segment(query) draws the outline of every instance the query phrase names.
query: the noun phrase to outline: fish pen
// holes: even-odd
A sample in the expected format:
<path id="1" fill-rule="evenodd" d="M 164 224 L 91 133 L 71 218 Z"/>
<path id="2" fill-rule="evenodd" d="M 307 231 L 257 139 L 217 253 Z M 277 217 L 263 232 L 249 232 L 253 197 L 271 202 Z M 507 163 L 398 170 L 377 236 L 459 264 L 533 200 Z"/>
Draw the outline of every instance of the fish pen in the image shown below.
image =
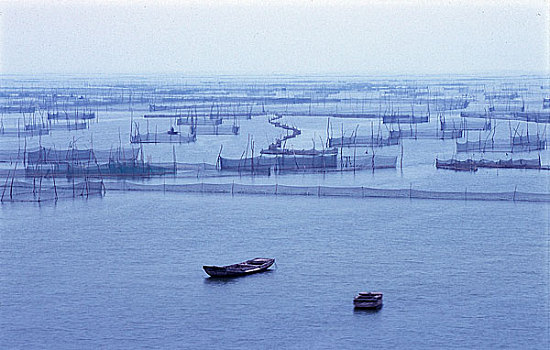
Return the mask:
<path id="1" fill-rule="evenodd" d="M 328 115 L 335 118 L 347 118 L 366 119 L 379 119 L 381 116 L 377 113 L 330 113 L 326 114 Z"/>
<path id="2" fill-rule="evenodd" d="M 218 125 L 222 124 L 223 120 L 216 118 L 209 118 L 205 117 L 201 118 L 200 117 L 188 116 L 181 114 L 146 114 L 143 118 L 152 119 L 156 118 L 161 119 L 172 119 L 176 120 L 176 125 L 180 126 L 181 125 L 186 125 L 190 126 L 199 125 Z"/>
<path id="3" fill-rule="evenodd" d="M 474 172 L 478 170 L 477 166 L 471 159 L 465 160 L 459 160 L 455 159 L 447 160 L 440 160 L 436 158 L 436 162 L 435 164 L 436 168 L 441 169 L 445 169 L 457 171 L 465 171 Z"/>
<path id="4" fill-rule="evenodd" d="M 255 116 L 261 116 L 267 113 L 264 111 L 253 112 L 252 109 L 245 110 L 240 108 L 237 105 L 236 109 L 232 110 L 230 105 L 223 111 L 218 110 L 214 112 L 211 106 L 206 106 L 198 107 L 195 105 L 184 105 L 162 106 L 157 105 L 153 107 L 150 106 L 149 110 L 150 112 L 175 111 L 178 117 L 186 118 L 191 116 L 200 119 L 217 119 L 221 120 L 228 119 L 243 119 L 248 120 Z M 167 114 L 146 114 L 143 118 L 173 118 L 175 115 Z M 188 115 L 183 115 L 177 112 L 183 110 L 188 110 Z"/>
<path id="5" fill-rule="evenodd" d="M 428 123 L 429 121 L 429 116 L 424 116 L 404 115 L 384 115 L 382 119 L 383 123 L 386 124 L 396 123 L 411 124 Z"/>
<path id="6" fill-rule="evenodd" d="M 308 172 L 339 171 L 369 169 L 373 169 L 396 168 L 397 156 L 381 156 L 377 155 L 367 156 L 343 156 L 339 159 L 337 153 L 326 154 L 322 152 L 316 155 L 298 155 L 298 153 L 290 154 L 278 154 L 273 157 L 260 156 L 252 158 L 231 159 L 227 158 L 219 157 L 220 170 L 242 173 L 251 173 L 266 174 L 290 172 Z"/>
<path id="7" fill-rule="evenodd" d="M 187 143 L 191 143 L 196 141 L 196 134 L 183 134 L 179 132 L 171 131 L 173 132 L 167 131 L 169 132 L 159 133 L 158 132 L 141 134 L 138 132 L 133 135 L 131 135 L 130 140 L 131 143 L 150 143 L 154 144 L 161 143 L 177 143 L 182 144 Z"/>
<path id="8" fill-rule="evenodd" d="M 83 130 L 88 128 L 88 124 L 85 122 L 79 122 L 62 124 L 52 123 L 50 122 L 46 124 L 39 123 L 35 124 L 25 124 L 25 131 L 34 130 L 44 130 L 53 131 L 57 130 L 60 131 L 65 130 L 69 131 L 78 130 Z"/>
<path id="9" fill-rule="evenodd" d="M 32 106 L 31 107 L 17 106 L 0 106 L 0 113 L 5 114 L 9 114 L 14 113 L 12 114 L 19 113 L 31 113 L 29 114 L 35 113 L 36 109 L 36 107 Z"/>
<path id="10" fill-rule="evenodd" d="M 0 162 L 21 162 L 25 165 L 58 164 L 64 163 L 79 164 L 91 163 L 100 161 L 119 160 L 135 160 L 140 149 L 127 149 L 107 150 L 79 149 L 75 147 L 59 150 L 49 147 L 39 147 L 35 148 L 14 150 L 8 150 L 0 151 Z"/>
<path id="11" fill-rule="evenodd" d="M 398 130 L 394 130 L 390 131 L 391 138 L 396 139 L 438 139 L 442 140 L 449 139 L 458 139 L 464 137 L 464 131 L 460 129 L 437 130 L 425 130 L 402 129 Z"/>
<path id="12" fill-rule="evenodd" d="M 158 166 L 138 160 L 138 156 L 142 150 L 138 149 L 120 149 L 116 151 L 95 151 L 91 149 L 78 149 L 74 148 L 63 150 L 58 150 L 42 147 L 37 150 L 23 152 L 23 160 L 19 155 L 17 159 L 27 165 L 25 169 L 25 176 L 30 177 L 41 176 L 50 177 L 54 176 L 81 177 L 145 177 L 159 175 L 174 174 L 176 170 L 171 166 Z"/>
<path id="13" fill-rule="evenodd" d="M 190 126 L 189 131 L 189 135 L 239 135 L 240 128 L 237 124 L 231 125 L 221 125 L 217 124 L 211 125 L 202 125 L 194 125 Z"/>
<path id="14" fill-rule="evenodd" d="M 179 118 L 178 116 L 176 123 L 178 126 L 181 125 L 197 126 L 198 125 L 212 125 L 214 126 L 222 124 L 223 120 L 224 119 L 218 119 L 191 117 L 186 117 L 180 116 Z"/>
<path id="15" fill-rule="evenodd" d="M 375 136 L 360 136 L 338 137 L 330 137 L 328 141 L 328 147 L 349 147 L 360 146 L 377 147 L 381 147 L 399 145 L 399 134 L 389 134 L 391 135 L 385 138 L 379 135 Z"/>
<path id="16" fill-rule="evenodd" d="M 517 112 L 511 111 L 494 111 L 492 112 L 485 112 L 481 113 L 473 112 L 461 112 L 461 117 L 476 118 L 485 118 L 518 121 L 532 122 L 539 123 L 550 123 L 550 112 L 540 111 L 521 111 Z"/>
<path id="17" fill-rule="evenodd" d="M 176 169 L 171 165 L 167 166 L 162 166 L 148 163 L 134 162 L 110 162 L 108 163 L 98 163 L 94 165 L 74 164 L 60 163 L 53 166 L 46 166 L 42 165 L 36 166 L 28 166 L 25 170 L 26 177 L 34 177 L 39 176 L 50 177 L 54 176 L 77 177 L 88 177 L 105 178 L 109 177 L 116 178 L 126 177 L 133 178 L 141 178 L 155 176 L 167 175 L 176 173 Z"/>
<path id="18" fill-rule="evenodd" d="M 48 112 L 47 115 L 47 119 L 50 120 L 71 120 L 77 119 L 86 120 L 95 119 L 96 116 L 94 112 L 81 112 L 78 111 L 74 112 Z"/>
<path id="19" fill-rule="evenodd" d="M 32 165 L 37 164 L 60 164 L 65 163 L 78 164 L 82 164 L 98 162 L 136 162 L 141 151 L 139 148 L 134 149 L 126 148 L 119 148 L 112 150 L 104 150 L 82 149 L 73 148 L 57 150 L 53 148 L 39 147 L 41 148 L 19 152 L 0 152 L 1 157 L 10 156 L 10 159 L 15 159 L 22 160 L 24 163 Z"/>
<path id="20" fill-rule="evenodd" d="M 12 177 L 11 181 L 6 180 L 2 187 L 2 194 L 0 198 L 0 202 L 34 202 L 55 201 L 59 199 L 78 198 L 87 198 L 91 196 L 102 196 L 105 192 L 105 187 L 103 181 L 94 181 L 86 179 L 82 181 L 70 184 L 60 185 L 56 185 L 54 180 L 53 184 L 44 184 L 42 178 L 36 179 L 31 182 L 15 180 L 15 182 Z"/>
<path id="21" fill-rule="evenodd" d="M 436 159 L 436 167 L 441 168 L 445 168 L 445 164 L 449 168 L 457 167 L 458 168 L 487 168 L 510 169 L 525 169 L 546 170 L 550 170 L 550 167 L 542 165 L 540 157 L 537 159 L 518 159 L 496 160 L 481 159 L 477 160 L 472 159 L 462 160 L 450 159 L 452 160 L 442 161 Z"/>
<path id="22" fill-rule="evenodd" d="M 538 139 L 535 140 L 531 138 L 527 140 L 523 139 L 514 139 L 509 142 L 503 141 L 482 140 L 476 141 L 466 141 L 462 143 L 457 141 L 456 146 L 456 152 L 507 152 L 505 153 L 523 152 L 540 151 L 546 149 L 546 140 Z"/>
<path id="23" fill-rule="evenodd" d="M 441 130 L 453 130 L 460 129 L 458 130 L 477 131 L 486 131 L 491 130 L 491 120 L 486 118 L 483 120 L 472 120 L 464 119 L 467 117 L 463 117 L 457 127 L 453 119 L 452 123 L 445 120 L 440 121 L 441 126 Z"/>
<path id="24" fill-rule="evenodd" d="M 259 154 L 271 155 L 300 156 L 318 156 L 327 154 L 337 154 L 339 149 L 334 148 L 330 148 L 322 150 L 312 149 L 293 149 L 274 147 L 272 143 L 267 149 L 262 149 Z"/>
<path id="25" fill-rule="evenodd" d="M 365 155 L 358 156 L 350 155 L 348 156 L 341 156 L 342 160 L 340 166 L 342 170 L 356 170 L 371 169 L 369 170 L 379 169 L 396 168 L 397 160 L 397 156 L 386 156 L 376 155 L 364 156 Z"/>
<path id="26" fill-rule="evenodd" d="M 50 131 L 49 129 L 31 129 L 29 130 L 16 128 L 18 129 L 0 127 L 0 134 L 1 136 L 12 137 L 33 137 L 38 136 L 49 135 Z"/>
<path id="27" fill-rule="evenodd" d="M 241 173 L 255 173 L 266 174 L 277 173 L 285 171 L 323 170 L 326 169 L 336 169 L 338 165 L 338 158 L 337 154 L 326 154 L 328 155 L 306 156 L 287 156 L 283 155 L 272 157 L 261 156 L 248 158 L 234 159 L 219 157 L 220 170 L 225 171 L 231 171 Z"/>

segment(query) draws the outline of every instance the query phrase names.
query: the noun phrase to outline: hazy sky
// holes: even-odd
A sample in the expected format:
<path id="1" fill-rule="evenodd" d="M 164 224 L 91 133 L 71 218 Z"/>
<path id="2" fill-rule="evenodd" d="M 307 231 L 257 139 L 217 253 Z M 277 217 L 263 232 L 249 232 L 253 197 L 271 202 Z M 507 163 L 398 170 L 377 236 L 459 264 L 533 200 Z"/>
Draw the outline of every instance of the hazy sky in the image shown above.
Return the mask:
<path id="1" fill-rule="evenodd" d="M 549 72 L 549 0 L 468 0 L 452 1 L 374 0 L 335 1 L 328 0 L 230 1 L 104 1 L 7 1 L 0 5 L 0 55 L 1 73 L 207 73 L 211 74 L 334 73 L 380 74 L 513 72 Z"/>

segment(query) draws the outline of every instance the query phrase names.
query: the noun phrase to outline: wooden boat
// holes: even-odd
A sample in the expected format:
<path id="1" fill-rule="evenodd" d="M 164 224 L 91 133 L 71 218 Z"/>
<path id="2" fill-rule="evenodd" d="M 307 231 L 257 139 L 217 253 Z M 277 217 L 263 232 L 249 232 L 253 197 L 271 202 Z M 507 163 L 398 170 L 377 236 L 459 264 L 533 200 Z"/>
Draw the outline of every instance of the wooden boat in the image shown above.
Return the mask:
<path id="1" fill-rule="evenodd" d="M 255 258 L 240 263 L 226 266 L 202 266 L 206 273 L 212 277 L 234 277 L 246 275 L 265 271 L 275 263 L 275 259 L 269 258 Z"/>
<path id="2" fill-rule="evenodd" d="M 355 308 L 368 309 L 377 309 L 382 306 L 382 302 L 383 294 L 379 292 L 360 292 L 354 299 L 353 303 Z"/>

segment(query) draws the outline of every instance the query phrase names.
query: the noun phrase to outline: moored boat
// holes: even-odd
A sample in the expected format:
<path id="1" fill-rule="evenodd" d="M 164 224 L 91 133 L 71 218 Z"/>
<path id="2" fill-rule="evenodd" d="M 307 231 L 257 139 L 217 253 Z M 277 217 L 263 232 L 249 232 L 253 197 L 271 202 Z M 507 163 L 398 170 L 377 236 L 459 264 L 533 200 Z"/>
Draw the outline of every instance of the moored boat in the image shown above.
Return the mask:
<path id="1" fill-rule="evenodd" d="M 355 308 L 368 309 L 377 309 L 382 306 L 382 302 L 383 294 L 379 292 L 360 292 L 354 299 L 353 303 Z"/>
<path id="2" fill-rule="evenodd" d="M 275 259 L 271 258 L 255 258 L 250 260 L 249 260 L 236 264 L 224 266 L 202 266 L 206 273 L 212 277 L 234 277 L 246 275 L 265 271 L 275 263 Z"/>

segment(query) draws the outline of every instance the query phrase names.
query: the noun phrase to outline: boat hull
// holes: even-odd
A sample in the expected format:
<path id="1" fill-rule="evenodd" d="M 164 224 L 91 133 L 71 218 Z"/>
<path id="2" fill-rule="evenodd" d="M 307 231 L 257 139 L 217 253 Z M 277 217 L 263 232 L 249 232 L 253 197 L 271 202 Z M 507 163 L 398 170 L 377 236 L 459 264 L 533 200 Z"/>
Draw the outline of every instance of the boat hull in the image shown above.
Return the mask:
<path id="1" fill-rule="evenodd" d="M 204 271 L 211 277 L 220 278 L 232 277 L 236 277 L 248 275 L 263 272 L 269 269 L 274 263 L 276 259 L 259 258 L 249 260 L 242 263 L 232 265 L 224 266 L 203 266 Z"/>
<path id="2" fill-rule="evenodd" d="M 358 309 L 378 309 L 382 307 L 382 301 L 380 300 L 372 302 L 370 301 L 363 302 L 363 301 L 354 302 L 354 307 Z"/>

